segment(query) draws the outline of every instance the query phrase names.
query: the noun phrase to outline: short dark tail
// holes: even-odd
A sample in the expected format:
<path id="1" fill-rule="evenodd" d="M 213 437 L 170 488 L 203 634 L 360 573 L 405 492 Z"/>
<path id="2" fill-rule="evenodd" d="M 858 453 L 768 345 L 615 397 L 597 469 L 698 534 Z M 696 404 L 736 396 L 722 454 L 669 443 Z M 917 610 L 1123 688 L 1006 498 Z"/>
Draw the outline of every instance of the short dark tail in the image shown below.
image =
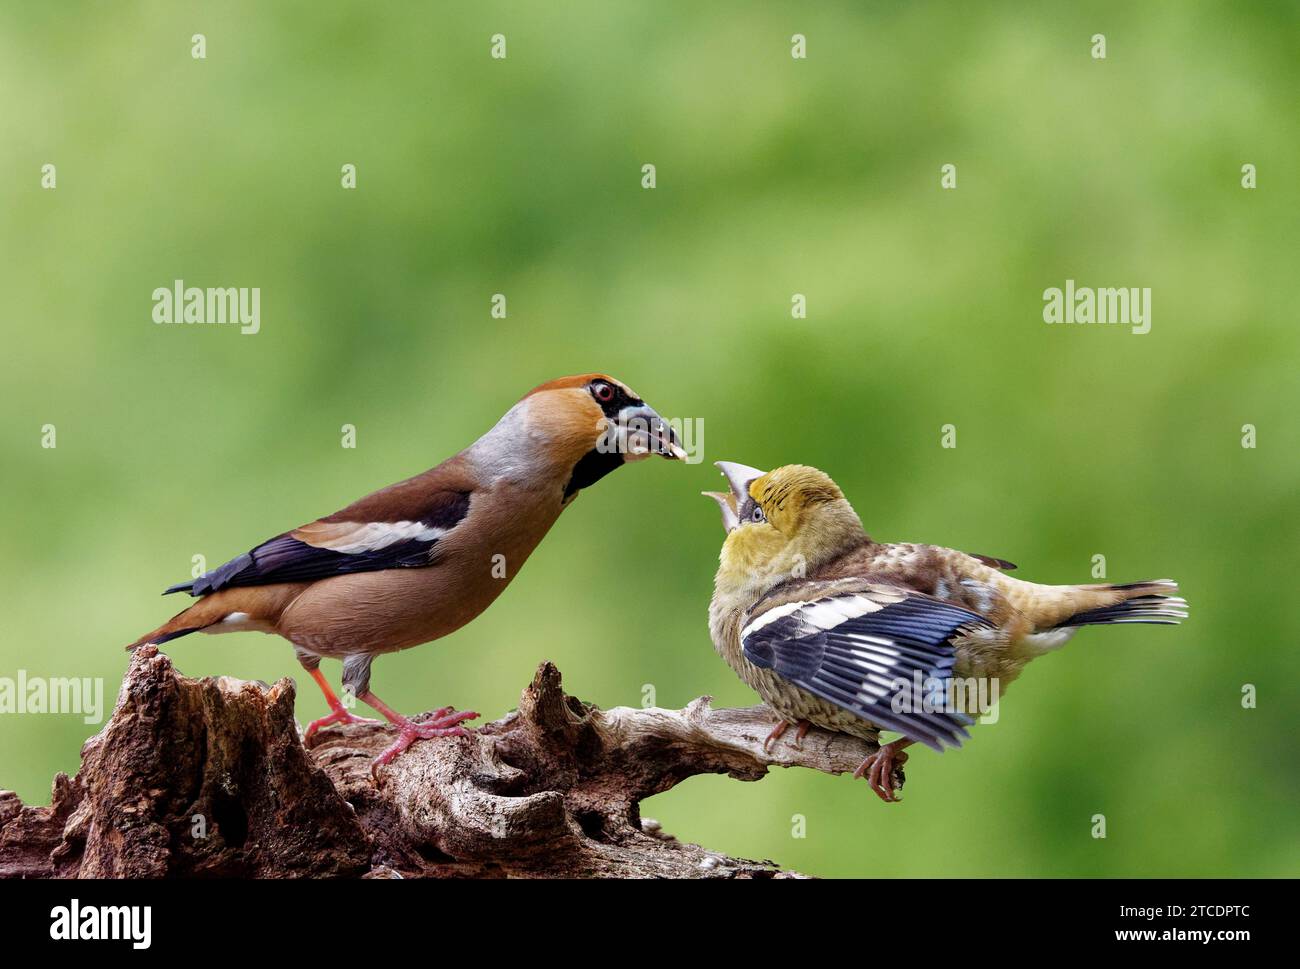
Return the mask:
<path id="1" fill-rule="evenodd" d="M 1059 623 L 1058 627 L 1131 623 L 1160 624 L 1177 624 L 1188 616 L 1188 606 L 1184 597 L 1168 594 L 1178 592 L 1178 585 L 1171 580 L 1152 580 L 1144 582 L 1110 586 L 1109 590 L 1125 596 L 1120 602 L 1082 611 Z M 1107 587 L 1087 587 L 1099 589 Z"/>

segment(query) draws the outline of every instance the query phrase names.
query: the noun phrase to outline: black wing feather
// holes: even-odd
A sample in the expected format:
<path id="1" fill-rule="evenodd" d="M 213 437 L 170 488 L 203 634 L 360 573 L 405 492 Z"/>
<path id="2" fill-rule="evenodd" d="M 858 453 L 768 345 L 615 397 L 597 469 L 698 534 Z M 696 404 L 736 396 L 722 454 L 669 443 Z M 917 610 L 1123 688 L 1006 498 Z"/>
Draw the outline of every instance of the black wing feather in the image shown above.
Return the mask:
<path id="1" fill-rule="evenodd" d="M 164 594 L 185 590 L 192 596 L 202 596 L 224 588 L 279 583 L 313 581 L 342 574 L 398 568 L 419 567 L 431 564 L 431 555 L 438 541 L 405 540 L 378 550 L 355 553 L 346 553 L 310 545 L 284 533 L 191 582 L 170 586 Z"/>
<path id="2" fill-rule="evenodd" d="M 315 546 L 283 533 L 190 582 L 176 584 L 166 589 L 164 595 L 185 590 L 192 596 L 203 596 L 224 588 L 294 582 L 307 582 L 344 574 L 400 568 L 424 567 L 432 564 L 438 539 L 406 539 L 379 549 L 350 553 Z M 468 514 L 470 495 L 467 491 L 439 495 L 440 500 L 436 507 L 420 519 L 423 524 L 443 529 L 451 529 Z"/>
<path id="3" fill-rule="evenodd" d="M 858 617 L 845 619 L 824 630 L 809 618 L 820 602 L 857 597 L 865 592 L 821 598 L 754 630 L 742 640 L 744 655 L 757 666 L 769 669 L 803 689 L 866 720 L 942 751 L 945 744 L 956 746 L 968 735 L 965 727 L 974 721 L 959 711 L 929 709 L 912 701 L 903 711 L 894 711 L 894 699 L 900 692 L 911 692 L 914 676 L 919 672 L 922 682 L 950 678 L 955 661 L 952 640 L 960 629 L 991 626 L 982 616 L 952 604 L 914 595 Z M 940 687 L 925 698 L 942 707 L 943 691 Z"/>

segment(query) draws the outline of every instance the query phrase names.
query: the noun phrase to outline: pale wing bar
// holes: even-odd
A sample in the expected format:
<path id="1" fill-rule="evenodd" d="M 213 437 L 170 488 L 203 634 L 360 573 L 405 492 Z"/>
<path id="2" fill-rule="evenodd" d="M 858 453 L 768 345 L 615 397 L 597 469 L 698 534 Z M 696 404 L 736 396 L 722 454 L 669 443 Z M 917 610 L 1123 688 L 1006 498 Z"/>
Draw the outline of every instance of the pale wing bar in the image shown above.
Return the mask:
<path id="1" fill-rule="evenodd" d="M 969 735 L 965 728 L 973 720 L 962 712 L 940 709 L 945 693 L 941 682 L 951 677 L 955 658 L 951 642 L 959 630 L 992 625 L 980 615 L 957 606 L 925 597 L 858 592 L 777 606 L 753 619 L 741 632 L 744 655 L 757 666 L 772 670 L 799 687 L 882 728 L 893 730 L 940 751 L 947 745 L 957 746 Z M 918 672 L 926 697 L 899 697 L 905 692 L 911 695 Z"/>

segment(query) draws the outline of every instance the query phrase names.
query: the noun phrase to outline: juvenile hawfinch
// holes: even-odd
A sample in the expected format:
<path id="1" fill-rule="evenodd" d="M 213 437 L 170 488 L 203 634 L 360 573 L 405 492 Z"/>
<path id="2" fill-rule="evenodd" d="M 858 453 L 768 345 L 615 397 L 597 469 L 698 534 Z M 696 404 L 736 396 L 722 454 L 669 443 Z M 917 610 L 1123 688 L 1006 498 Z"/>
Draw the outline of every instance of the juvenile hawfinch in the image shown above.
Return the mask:
<path id="1" fill-rule="evenodd" d="M 1016 566 L 1002 560 L 929 545 L 877 543 L 865 533 L 860 519 L 834 482 L 819 469 L 791 464 L 767 473 L 735 463 L 718 462 L 732 493 L 705 493 L 719 502 L 726 531 L 710 609 L 710 630 L 715 648 L 746 684 L 754 688 L 780 719 L 766 741 L 771 745 L 794 723 L 804 732 L 809 724 L 877 741 L 880 729 L 904 735 L 866 759 L 857 771 L 884 801 L 896 801 L 895 765 L 907 760 L 902 749 L 918 741 L 939 751 L 966 738 L 974 692 L 980 685 L 1002 692 L 1030 660 L 1062 647 L 1081 625 L 1131 623 L 1173 624 L 1188 614 L 1173 580 L 1157 580 L 1119 585 L 1041 585 L 1005 575 Z"/>
<path id="2" fill-rule="evenodd" d="M 332 713 L 309 724 L 307 736 L 329 723 L 378 722 L 353 716 L 333 692 L 319 668 L 322 656 L 343 660 L 343 685 L 399 729 L 398 738 L 374 763 L 387 763 L 417 739 L 467 734 L 460 724 L 478 714 L 440 709 L 430 721 L 415 724 L 385 705 L 369 688 L 370 670 L 375 656 L 442 638 L 475 618 L 497 598 L 578 492 L 630 461 L 656 453 L 673 460 L 686 457 L 673 430 L 626 385 L 604 374 L 563 377 L 538 386 L 510 408 L 494 427 L 466 449 L 428 471 L 374 492 L 333 514 L 276 536 L 194 581 L 171 586 L 166 593 L 185 591 L 199 601 L 127 648 L 162 643 L 190 633 L 256 630 L 280 635 L 292 644 L 301 664 L 319 684 Z"/>

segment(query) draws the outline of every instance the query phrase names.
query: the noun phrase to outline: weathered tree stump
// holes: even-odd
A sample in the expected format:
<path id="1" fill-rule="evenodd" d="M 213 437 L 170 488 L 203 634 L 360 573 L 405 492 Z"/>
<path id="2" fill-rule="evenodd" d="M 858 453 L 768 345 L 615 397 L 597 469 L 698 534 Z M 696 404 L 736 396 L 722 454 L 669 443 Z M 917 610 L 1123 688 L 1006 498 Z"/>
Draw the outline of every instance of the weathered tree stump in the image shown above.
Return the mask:
<path id="1" fill-rule="evenodd" d="M 271 686 L 226 678 L 187 679 L 153 646 L 135 651 L 113 714 L 102 731 L 85 743 L 77 776 L 56 775 L 50 807 L 25 807 L 12 792 L 0 791 L 0 877 L 793 877 L 773 863 L 731 858 L 676 840 L 640 816 L 640 802 L 696 774 L 725 773 L 740 780 L 758 780 L 773 766 L 804 766 L 831 773 L 852 772 L 875 747 L 867 741 L 813 729 L 798 748 L 786 737 L 764 752 L 763 741 L 775 720 L 767 707 L 714 710 L 705 696 L 680 710 L 618 708 L 603 710 L 564 694 L 558 669 L 543 662 L 516 710 L 464 737 L 419 742 L 372 777 L 371 760 L 392 740 L 391 728 L 372 724 L 322 729 L 305 748 L 293 714 L 295 684 L 288 677 Z"/>

